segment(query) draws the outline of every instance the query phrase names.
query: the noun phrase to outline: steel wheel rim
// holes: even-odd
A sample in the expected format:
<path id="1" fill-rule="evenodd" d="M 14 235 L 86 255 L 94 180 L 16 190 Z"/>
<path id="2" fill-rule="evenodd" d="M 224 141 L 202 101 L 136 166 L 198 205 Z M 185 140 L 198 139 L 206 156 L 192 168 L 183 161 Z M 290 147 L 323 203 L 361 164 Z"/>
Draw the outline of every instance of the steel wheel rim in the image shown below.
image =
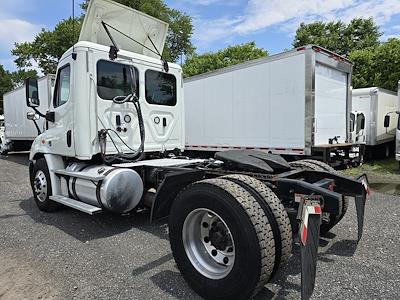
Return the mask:
<path id="1" fill-rule="evenodd" d="M 35 194 L 37 198 L 40 202 L 42 202 L 46 201 L 47 197 L 47 180 L 45 175 L 43 171 L 42 170 L 38 170 L 35 176 L 33 185 Z"/>
<path id="2" fill-rule="evenodd" d="M 231 271 L 233 267 L 235 259 L 235 247 L 233 238 L 229 228 L 223 219 L 217 214 L 211 210 L 204 208 L 199 208 L 189 213 L 184 222 L 182 233 L 183 243 L 186 254 L 190 261 L 197 271 L 206 277 L 212 279 L 221 279 L 227 276 Z"/>

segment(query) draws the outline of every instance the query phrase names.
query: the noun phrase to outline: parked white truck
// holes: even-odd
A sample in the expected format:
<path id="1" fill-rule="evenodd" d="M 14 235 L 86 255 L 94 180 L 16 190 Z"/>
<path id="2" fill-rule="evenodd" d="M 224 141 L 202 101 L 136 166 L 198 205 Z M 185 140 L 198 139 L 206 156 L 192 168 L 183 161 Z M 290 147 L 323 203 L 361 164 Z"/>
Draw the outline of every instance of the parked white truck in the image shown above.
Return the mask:
<path id="1" fill-rule="evenodd" d="M 319 232 L 330 230 L 346 213 L 348 196 L 355 199 L 358 218 L 358 239 L 361 238 L 367 189 L 366 177 L 351 179 L 340 176 L 326 164 L 314 161 L 298 161 L 291 165 L 279 156 L 257 151 L 223 151 L 216 154 L 215 159 L 201 159 L 180 154 L 185 148 L 185 128 L 182 71 L 179 65 L 167 62 L 161 57 L 168 28 L 167 24 L 144 14 L 108 0 L 91 0 L 89 5 L 78 42 L 61 57 L 58 66 L 53 100 L 47 113 L 28 114 L 29 119 L 46 118 L 49 127 L 36 138 L 31 148 L 29 172 L 35 202 L 40 210 L 48 212 L 54 211 L 62 204 L 89 214 L 111 211 L 117 214 L 134 212 L 139 209 L 148 208 L 151 220 L 168 217 L 170 243 L 176 263 L 183 276 L 194 290 L 206 299 L 248 299 L 255 295 L 288 260 L 292 251 L 292 232 L 290 216 L 299 218 L 300 245 L 302 260 L 302 298 L 308 300 L 314 288 Z M 37 97 L 37 80 L 27 78 L 26 91 L 28 106 L 36 110 L 41 101 Z"/>
<path id="2" fill-rule="evenodd" d="M 394 115 L 391 122 L 389 122 L 385 128 L 384 120 L 386 115 L 393 114 L 399 110 L 399 106 L 397 93 L 376 87 L 368 87 L 370 88 L 353 89 L 352 94 L 352 108 L 354 115 L 354 120 L 352 123 L 353 131 L 358 142 L 364 142 L 366 145 L 366 153 L 367 157 L 380 156 L 388 157 L 390 152 L 394 147 L 394 145 L 397 122 Z"/>
<path id="3" fill-rule="evenodd" d="M 38 128 L 41 132 L 44 129 L 45 123 L 43 119 L 36 120 L 36 125 L 31 121 L 27 119 L 27 113 L 33 110 L 26 106 L 26 89 L 24 85 L 14 90 L 4 94 L 3 99 L 5 128 L 4 135 L 0 141 L 0 154 L 5 154 L 10 151 L 16 151 L 29 150 L 33 141 L 38 136 Z M 42 100 L 40 105 L 37 109 L 44 114 L 49 107 L 52 94 L 52 89 L 54 85 L 54 75 L 50 75 L 38 78 L 38 97 Z"/>
<path id="4" fill-rule="evenodd" d="M 284 155 L 290 159 L 313 158 L 332 164 L 358 162 L 362 159 L 363 147 L 351 140 L 350 127 L 351 95 L 350 85 L 352 72 L 352 62 L 318 46 L 310 45 L 267 57 L 185 79 L 186 150 L 212 152 L 230 149 L 254 149 Z"/>

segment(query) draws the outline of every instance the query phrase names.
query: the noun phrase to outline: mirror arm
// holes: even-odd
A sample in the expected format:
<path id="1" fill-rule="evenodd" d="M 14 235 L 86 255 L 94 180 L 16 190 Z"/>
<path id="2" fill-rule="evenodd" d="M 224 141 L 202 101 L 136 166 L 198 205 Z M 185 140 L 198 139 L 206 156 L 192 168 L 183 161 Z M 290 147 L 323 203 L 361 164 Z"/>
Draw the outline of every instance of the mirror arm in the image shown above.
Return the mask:
<path id="1" fill-rule="evenodd" d="M 53 112 L 48 112 L 45 114 L 41 113 L 36 107 L 32 107 L 33 110 L 41 117 L 46 119 L 46 120 L 54 123 L 55 121 L 55 113 Z"/>
<path id="2" fill-rule="evenodd" d="M 36 113 L 41 117 L 46 118 L 46 115 L 42 113 L 35 107 L 31 107 L 35 112 Z"/>
<path id="3" fill-rule="evenodd" d="M 39 136 L 41 133 L 40 129 L 36 121 L 37 120 L 33 120 L 33 121 L 38 133 Z"/>

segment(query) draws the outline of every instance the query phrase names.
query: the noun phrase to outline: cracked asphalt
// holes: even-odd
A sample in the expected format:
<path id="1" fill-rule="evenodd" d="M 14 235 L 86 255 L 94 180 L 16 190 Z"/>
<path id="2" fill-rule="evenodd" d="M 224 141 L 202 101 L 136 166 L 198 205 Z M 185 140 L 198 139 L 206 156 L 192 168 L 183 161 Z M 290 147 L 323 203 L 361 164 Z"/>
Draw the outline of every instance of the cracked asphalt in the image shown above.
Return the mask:
<path id="1" fill-rule="evenodd" d="M 149 213 L 145 211 L 123 217 L 107 214 L 92 216 L 67 208 L 54 213 L 45 213 L 38 210 L 33 200 L 28 177 L 28 154 L 11 154 L 0 159 L 0 299 L 200 299 L 185 282 L 176 267 L 170 250 L 167 224 L 149 222 Z M 357 244 L 357 227 L 354 203 L 351 203 L 347 215 L 327 236 L 321 238 L 315 290 L 312 299 L 398 299 L 400 291 L 400 197 L 386 194 L 373 193 L 367 201 L 363 239 Z M 279 271 L 275 279 L 262 290 L 256 299 L 300 299 L 300 267 L 299 250 L 296 246 L 287 267 Z"/>

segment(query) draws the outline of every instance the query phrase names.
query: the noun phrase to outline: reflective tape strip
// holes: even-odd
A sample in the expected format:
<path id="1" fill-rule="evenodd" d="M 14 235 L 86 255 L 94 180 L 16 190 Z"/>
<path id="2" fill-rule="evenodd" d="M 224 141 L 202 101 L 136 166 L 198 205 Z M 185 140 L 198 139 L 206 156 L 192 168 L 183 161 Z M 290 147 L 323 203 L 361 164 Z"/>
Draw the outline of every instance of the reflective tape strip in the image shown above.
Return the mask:
<path id="1" fill-rule="evenodd" d="M 315 204 L 317 205 L 305 205 L 303 208 L 303 215 L 300 230 L 300 235 L 301 241 L 304 246 L 306 245 L 307 237 L 308 223 L 309 215 L 312 214 L 316 214 L 320 215 L 321 213 L 321 208 L 319 204 Z"/>

